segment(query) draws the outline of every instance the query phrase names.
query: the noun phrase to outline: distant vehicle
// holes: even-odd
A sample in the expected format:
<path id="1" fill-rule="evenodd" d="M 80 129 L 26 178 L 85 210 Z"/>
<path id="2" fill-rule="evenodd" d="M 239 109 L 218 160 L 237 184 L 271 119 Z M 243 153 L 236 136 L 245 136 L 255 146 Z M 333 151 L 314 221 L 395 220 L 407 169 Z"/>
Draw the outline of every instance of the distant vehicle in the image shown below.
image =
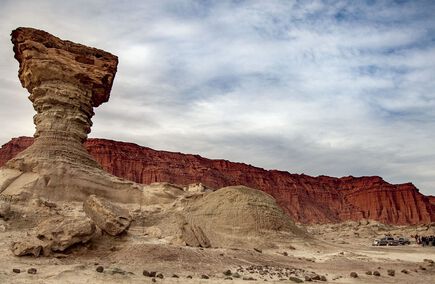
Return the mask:
<path id="1" fill-rule="evenodd" d="M 387 241 L 387 245 L 390 246 L 395 246 L 399 245 L 399 241 L 395 239 L 392 237 L 387 237 L 385 238 Z"/>
<path id="2" fill-rule="evenodd" d="M 383 238 L 379 239 L 375 239 L 372 244 L 374 246 L 384 246 L 388 245 L 388 243 L 387 238 Z"/>
<path id="3" fill-rule="evenodd" d="M 399 245 L 409 245 L 410 243 L 409 239 L 403 237 L 399 237 L 398 240 Z"/>

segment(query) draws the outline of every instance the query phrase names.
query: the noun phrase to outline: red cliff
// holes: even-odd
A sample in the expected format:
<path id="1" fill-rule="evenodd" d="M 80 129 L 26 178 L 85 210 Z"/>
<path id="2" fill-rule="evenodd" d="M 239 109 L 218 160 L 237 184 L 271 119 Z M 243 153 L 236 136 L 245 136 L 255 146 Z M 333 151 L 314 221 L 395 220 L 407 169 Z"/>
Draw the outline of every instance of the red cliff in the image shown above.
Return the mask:
<path id="1" fill-rule="evenodd" d="M 282 208 L 299 223 L 318 223 L 339 222 L 349 220 L 371 219 L 390 224 L 415 224 L 430 223 L 435 221 L 435 203 L 433 199 L 422 195 L 412 183 L 396 185 L 389 184 L 379 177 L 349 177 L 337 178 L 324 176 L 314 177 L 273 170 L 266 170 L 241 163 L 236 163 L 223 160 L 213 160 L 194 155 L 154 150 L 134 144 L 101 139 L 87 139 L 85 146 L 92 156 L 109 172 L 117 176 L 145 184 L 164 181 L 180 184 L 186 184 L 200 182 L 212 188 L 218 188 L 231 185 L 244 185 L 262 190 L 274 196 Z M 33 143 L 33 138 L 21 137 L 12 139 L 0 149 L 0 166 Z"/>

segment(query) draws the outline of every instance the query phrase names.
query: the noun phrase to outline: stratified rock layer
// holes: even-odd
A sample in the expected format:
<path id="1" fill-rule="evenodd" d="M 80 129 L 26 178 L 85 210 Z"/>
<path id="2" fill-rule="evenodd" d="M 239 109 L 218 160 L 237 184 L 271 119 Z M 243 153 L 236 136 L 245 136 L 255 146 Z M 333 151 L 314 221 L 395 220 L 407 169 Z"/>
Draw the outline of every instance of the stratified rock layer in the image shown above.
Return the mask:
<path id="1" fill-rule="evenodd" d="M 415 186 L 411 184 L 393 185 L 386 182 L 379 177 L 351 177 L 337 178 L 324 176 L 312 177 L 305 175 L 299 175 L 281 171 L 270 171 L 240 163 L 235 163 L 223 160 L 211 160 L 195 155 L 158 151 L 132 144 L 101 139 L 89 139 L 85 144 L 86 148 L 105 170 L 115 175 L 141 183 L 168 182 L 179 184 L 189 184 L 195 182 L 201 182 L 207 186 L 215 188 L 239 184 L 263 190 L 273 196 L 281 207 L 297 222 L 308 223 L 319 223 L 338 222 L 349 220 L 371 219 L 390 224 L 420 224 L 435 222 L 435 204 L 430 202 L 429 198 L 421 194 Z M 0 149 L 0 166 L 32 143 L 32 138 L 21 137 L 12 140 Z"/>
<path id="2" fill-rule="evenodd" d="M 94 168 L 100 167 L 81 145 L 86 139 L 92 125 L 91 119 L 94 114 L 93 107 L 97 107 L 102 103 L 108 101 L 111 89 L 116 72 L 118 61 L 117 57 L 104 51 L 60 39 L 46 32 L 30 28 L 18 28 L 12 32 L 12 42 L 14 46 L 15 57 L 19 63 L 19 78 L 23 87 L 29 91 L 29 97 L 37 113 L 34 117 L 34 122 L 36 126 L 35 143 L 16 157 L 7 163 L 7 167 L 26 172 L 31 171 L 35 172 L 65 164 L 79 168 L 87 167 Z"/>
<path id="3" fill-rule="evenodd" d="M 36 112 L 34 119 L 36 127 L 34 143 L 9 161 L 0 170 L 0 193 L 8 195 L 33 195 L 48 196 L 53 199 L 65 199 L 84 200 L 89 194 L 98 194 L 114 200 L 127 202 L 136 200 L 141 194 L 141 186 L 112 176 L 103 170 L 83 146 L 92 125 L 93 108 L 108 100 L 117 68 L 118 61 L 117 57 L 105 51 L 60 39 L 44 31 L 28 28 L 18 28 L 11 33 L 15 57 L 19 63 L 19 78 L 22 84 L 30 93 L 29 98 Z"/>
<path id="4" fill-rule="evenodd" d="M 111 235 L 114 236 L 118 235 L 124 232 L 130 225 L 131 221 L 131 217 L 126 209 L 120 207 L 104 199 L 96 197 L 95 195 L 92 195 L 84 202 L 83 207 L 84 211 L 89 218 L 101 229 Z"/>

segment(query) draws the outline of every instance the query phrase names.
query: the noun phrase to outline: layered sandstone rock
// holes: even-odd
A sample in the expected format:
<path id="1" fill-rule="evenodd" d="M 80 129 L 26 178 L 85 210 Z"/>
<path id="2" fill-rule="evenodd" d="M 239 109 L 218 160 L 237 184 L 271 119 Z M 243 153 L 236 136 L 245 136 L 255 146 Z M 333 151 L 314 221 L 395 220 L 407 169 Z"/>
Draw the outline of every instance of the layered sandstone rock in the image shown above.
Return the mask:
<path id="1" fill-rule="evenodd" d="M 319 223 L 338 222 L 346 220 L 358 220 L 367 218 L 391 224 L 421 224 L 435 221 L 435 201 L 431 204 L 428 197 L 421 194 L 416 187 L 411 184 L 395 185 L 390 184 L 378 177 L 365 177 L 357 178 L 353 177 L 337 178 L 323 176 L 315 177 L 304 175 L 298 175 L 280 171 L 270 171 L 240 163 L 234 163 L 222 160 L 209 160 L 196 155 L 188 155 L 154 150 L 133 144 L 100 139 L 89 139 L 84 145 L 91 154 L 109 173 L 141 183 L 168 182 L 179 184 L 190 184 L 194 182 L 201 182 L 205 185 L 214 188 L 232 185 L 240 184 L 263 190 L 277 199 L 279 205 L 298 222 L 307 223 Z M 0 166 L 32 143 L 32 138 L 20 137 L 11 140 L 0 149 Z"/>
<path id="2" fill-rule="evenodd" d="M 25 172 L 30 171 L 37 172 L 47 168 L 66 165 L 81 168 L 86 167 L 99 168 L 98 164 L 87 152 L 82 145 L 91 129 L 91 119 L 94 114 L 93 108 L 108 100 L 117 68 L 118 61 L 117 57 L 104 51 L 61 40 L 43 31 L 27 28 L 18 28 L 12 32 L 12 42 L 14 46 L 15 57 L 19 63 L 19 78 L 23 87 L 27 89 L 30 94 L 29 98 L 37 113 L 34 117 L 34 122 L 36 126 L 35 141 L 30 147 L 8 162 L 6 166 Z"/>
<path id="3" fill-rule="evenodd" d="M 18 28 L 12 32 L 12 40 L 15 57 L 19 63 L 19 78 L 22 84 L 30 93 L 29 98 L 36 112 L 34 119 L 36 127 L 34 143 L 7 162 L 0 171 L 0 193 L 11 195 L 26 193 L 50 196 L 55 199 L 74 199 L 83 200 L 89 194 L 98 194 L 125 201 L 125 196 L 131 200 L 140 195 L 140 186 L 114 177 L 103 171 L 101 167 L 89 154 L 83 146 L 92 125 L 91 119 L 94 114 L 93 108 L 108 100 L 117 68 L 118 60 L 116 56 L 104 51 L 60 39 L 46 32 L 30 28 Z M 124 195 L 115 192 L 111 189 L 119 189 L 131 194 Z"/>

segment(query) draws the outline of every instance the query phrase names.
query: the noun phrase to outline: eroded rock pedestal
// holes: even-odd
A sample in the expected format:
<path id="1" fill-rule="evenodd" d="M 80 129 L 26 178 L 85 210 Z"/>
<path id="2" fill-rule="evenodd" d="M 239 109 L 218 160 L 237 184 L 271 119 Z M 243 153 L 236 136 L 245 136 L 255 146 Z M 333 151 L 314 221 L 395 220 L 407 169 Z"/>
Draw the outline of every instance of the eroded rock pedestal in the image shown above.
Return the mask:
<path id="1" fill-rule="evenodd" d="M 140 186 L 114 177 L 102 170 L 100 166 L 89 154 L 83 146 L 92 125 L 93 108 L 97 107 L 108 100 L 117 68 L 118 61 L 117 57 L 105 51 L 62 40 L 46 32 L 30 28 L 18 28 L 11 33 L 15 56 L 19 63 L 19 78 L 22 84 L 30 93 L 29 98 L 37 112 L 34 118 L 36 129 L 34 143 L 28 148 L 7 163 L 0 173 L 0 192 L 7 194 L 17 194 L 24 190 L 42 195 L 48 195 L 52 198 L 69 199 L 83 199 L 90 194 L 98 194 L 121 201 L 129 201 L 121 199 L 132 199 Z M 118 192 L 114 192 L 109 189 L 121 189 L 133 192 L 123 196 Z"/>

